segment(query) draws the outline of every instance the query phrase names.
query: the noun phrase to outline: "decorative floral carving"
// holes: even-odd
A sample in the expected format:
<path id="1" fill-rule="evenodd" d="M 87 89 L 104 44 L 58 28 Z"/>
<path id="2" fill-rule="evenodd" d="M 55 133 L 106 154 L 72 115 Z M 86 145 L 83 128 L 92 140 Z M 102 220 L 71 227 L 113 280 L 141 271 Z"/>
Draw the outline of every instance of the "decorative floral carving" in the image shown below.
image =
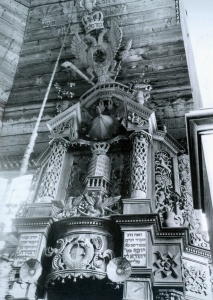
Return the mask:
<path id="1" fill-rule="evenodd" d="M 156 201 L 156 210 L 160 215 L 163 225 L 169 227 L 173 227 L 183 225 L 183 215 L 186 202 L 185 198 L 180 195 L 174 191 L 173 180 L 173 172 L 172 159 L 169 154 L 165 151 L 160 151 L 155 154 L 155 179 Z"/>
<path id="2" fill-rule="evenodd" d="M 191 266 L 187 267 L 184 263 L 183 268 L 183 274 L 185 283 L 185 287 L 186 291 L 190 291 L 195 293 L 198 294 L 202 294 L 206 295 L 208 294 L 207 291 L 208 287 L 206 283 L 206 271 L 203 271 L 199 269 L 200 268 L 193 266 Z"/>
<path id="3" fill-rule="evenodd" d="M 103 217 L 106 217 L 112 214 L 120 213 L 120 205 L 119 201 L 121 197 L 120 196 L 114 197 L 105 197 L 99 194 L 93 193 L 90 195 L 86 194 L 78 197 L 71 197 L 67 200 L 65 206 L 62 202 L 56 201 L 52 201 L 53 205 L 53 216 L 58 219 L 71 217 L 78 216 Z"/>
<path id="4" fill-rule="evenodd" d="M 65 97 L 69 99 L 72 99 L 74 95 L 74 93 L 70 91 L 68 91 L 64 89 L 62 89 L 62 87 L 56 82 L 54 85 L 55 89 L 56 88 L 58 96 L 58 98 L 63 99 Z M 75 86 L 75 83 L 72 83 L 68 82 L 67 84 L 71 87 Z"/>
<path id="5" fill-rule="evenodd" d="M 208 239 L 207 232 L 202 231 L 202 228 L 201 221 L 197 215 L 197 214 L 193 207 L 193 206 L 191 179 L 189 161 L 189 156 L 185 154 L 180 156 L 179 155 L 178 162 L 179 171 L 180 185 L 181 197 L 183 198 L 184 202 L 183 215 L 182 213 L 183 219 L 183 225 L 189 227 L 190 235 L 190 241 L 193 245 L 209 249 L 209 243 Z"/>
<path id="6" fill-rule="evenodd" d="M 175 269 L 178 265 L 179 267 L 179 261 L 178 263 L 177 258 L 179 254 L 175 255 L 173 255 L 169 252 L 166 253 L 162 255 L 159 251 L 156 251 L 155 253 L 158 258 L 156 262 L 154 263 L 158 269 L 154 273 L 155 275 L 159 273 L 160 273 L 165 277 L 172 276 L 176 279 L 179 275 L 176 273 Z"/>
<path id="7" fill-rule="evenodd" d="M 183 294 L 184 293 L 173 289 L 172 290 L 166 289 L 162 289 L 164 290 L 160 290 L 156 292 L 156 296 L 155 299 L 158 300 L 184 300 Z"/>
<path id="8" fill-rule="evenodd" d="M 155 180 L 156 200 L 156 211 L 162 214 L 164 212 L 165 208 L 165 200 L 169 198 L 171 194 L 174 190 L 172 179 L 172 159 L 169 154 L 165 151 L 160 151 L 155 154 Z"/>
<path id="9" fill-rule="evenodd" d="M 213 294 L 213 269 L 212 262 L 210 259 L 209 266 L 209 274 L 210 276 L 211 290 Z"/>
<path id="10" fill-rule="evenodd" d="M 140 116 L 133 112 L 131 114 L 131 111 L 128 115 L 128 120 L 133 124 L 137 126 L 142 126 L 148 122 L 145 120 Z"/>
<path id="11" fill-rule="evenodd" d="M 104 272 L 106 271 L 106 265 L 110 259 L 114 258 L 114 254 L 112 250 L 108 249 L 104 250 L 103 247 L 104 246 L 101 237 L 97 236 L 91 236 L 91 238 L 86 238 L 82 236 L 78 236 L 69 240 L 65 239 L 65 240 L 61 239 L 57 240 L 56 244 L 60 244 L 60 248 L 56 248 L 48 247 L 46 250 L 45 254 L 49 257 L 53 256 L 52 263 L 52 269 L 54 270 L 79 269 L 83 269 L 100 270 Z"/>

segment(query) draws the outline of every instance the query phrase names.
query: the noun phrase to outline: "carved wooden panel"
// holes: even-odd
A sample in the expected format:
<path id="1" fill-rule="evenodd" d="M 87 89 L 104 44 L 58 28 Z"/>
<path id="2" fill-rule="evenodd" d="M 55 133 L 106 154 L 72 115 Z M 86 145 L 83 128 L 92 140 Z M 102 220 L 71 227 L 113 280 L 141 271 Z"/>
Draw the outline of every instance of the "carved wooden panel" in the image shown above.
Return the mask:
<path id="1" fill-rule="evenodd" d="M 130 186 L 130 155 L 127 153 L 117 153 L 115 154 L 111 154 L 112 171 L 111 174 L 111 191 L 113 195 L 118 196 L 116 195 L 121 195 L 121 198 L 128 198 L 129 194 Z"/>
<path id="2" fill-rule="evenodd" d="M 67 200 L 70 196 L 72 196 L 78 197 L 84 192 L 85 186 L 85 180 L 88 173 L 88 168 L 91 158 L 90 154 L 80 154 L 78 155 L 74 155 L 74 159 L 72 168 L 69 181 L 68 187 L 66 195 Z"/>

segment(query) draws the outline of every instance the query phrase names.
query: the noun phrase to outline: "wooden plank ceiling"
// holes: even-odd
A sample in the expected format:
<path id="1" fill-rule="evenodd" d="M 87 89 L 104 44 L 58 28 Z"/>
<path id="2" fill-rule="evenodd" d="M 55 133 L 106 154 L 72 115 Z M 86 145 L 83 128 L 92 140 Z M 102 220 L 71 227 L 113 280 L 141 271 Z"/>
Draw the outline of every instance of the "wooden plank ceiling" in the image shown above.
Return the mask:
<path id="1" fill-rule="evenodd" d="M 163 122 L 167 127 L 168 132 L 175 138 L 179 140 L 185 138 L 185 127 L 184 114 L 193 108 L 192 97 L 180 24 L 177 21 L 175 0 L 97 0 L 97 7 L 103 11 L 106 25 L 111 20 L 115 20 L 123 30 L 123 39 L 121 48 L 126 45 L 129 39 L 133 40 L 132 47 L 119 75 L 117 81 L 127 84 L 136 80 L 140 83 L 145 78 L 149 79 L 153 87 L 150 100 L 145 104 L 150 108 L 155 110 L 159 122 Z M 72 23 L 55 77 L 54 82 L 58 82 L 63 88 L 72 91 L 75 95 L 71 101 L 75 103 L 82 94 L 91 86 L 77 74 L 73 71 L 67 71 L 61 65 L 65 60 L 70 60 L 85 73 L 85 67 L 71 54 L 70 45 L 74 32 L 78 31 L 82 32 L 81 18 L 84 13 L 78 2 L 74 11 L 71 15 L 74 5 L 74 1 L 43 0 L 31 0 L 31 4 L 19 63 L 4 115 L 0 144 L 0 155 L 21 155 L 25 149 L 34 125 L 59 52 L 69 18 L 71 17 Z M 56 114 L 56 105 L 60 100 L 57 96 L 57 90 L 52 86 L 40 128 L 34 153 L 39 153 L 48 145 L 48 135 L 46 121 Z M 72 82 L 76 85 L 69 89 L 67 82 Z M 147 73 L 143 79 L 141 75 L 145 68 Z M 21 30 L 17 26 L 17 32 Z M 22 4 L 27 1 L 21 0 Z"/>
<path id="2" fill-rule="evenodd" d="M 13 83 L 14 78 L 19 59 L 24 36 L 25 28 L 29 10 L 28 8 L 13 0 L 1 0 L 0 3 L 0 121 L 2 120 L 4 109 L 6 105 Z"/>

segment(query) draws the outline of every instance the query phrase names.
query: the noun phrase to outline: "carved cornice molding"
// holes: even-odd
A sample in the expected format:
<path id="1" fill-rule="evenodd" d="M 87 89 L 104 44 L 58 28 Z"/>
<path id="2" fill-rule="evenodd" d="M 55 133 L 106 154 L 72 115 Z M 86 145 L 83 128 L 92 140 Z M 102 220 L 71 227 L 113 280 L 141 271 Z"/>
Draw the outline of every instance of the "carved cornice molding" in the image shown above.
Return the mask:
<path id="1" fill-rule="evenodd" d="M 42 217 L 38 218 L 19 218 L 13 219 L 13 224 L 19 233 L 27 232 L 40 233 L 44 233 L 46 237 L 48 233 L 51 225 L 53 222 L 53 221 L 52 217 Z"/>
<path id="2" fill-rule="evenodd" d="M 153 136 L 153 140 L 161 141 L 162 142 L 172 151 L 176 154 L 185 152 L 185 151 L 184 147 L 179 144 L 173 137 L 166 132 L 157 130 Z"/>
<path id="3" fill-rule="evenodd" d="M 108 83 L 100 83 L 96 85 L 81 96 L 80 100 L 81 102 L 81 106 L 89 107 L 92 104 L 96 101 L 95 96 L 99 97 L 105 95 L 109 95 L 111 96 L 116 95 L 122 99 L 125 97 L 128 99 L 134 99 L 137 92 L 136 90 L 131 89 L 131 90 L 126 86 L 120 83 L 114 82 L 110 82 Z"/>
<path id="4" fill-rule="evenodd" d="M 210 250 L 205 249 L 194 246 L 190 244 L 189 233 L 189 229 L 186 227 L 166 228 L 161 226 L 160 221 L 159 214 L 151 214 L 147 215 L 121 215 L 111 216 L 111 220 L 112 219 L 120 226 L 129 226 L 127 227 L 134 226 L 135 230 L 136 230 L 137 226 L 139 226 L 141 230 L 141 225 L 153 225 L 153 233 L 155 238 L 164 238 L 168 237 L 169 238 L 173 238 L 182 239 L 183 245 L 183 251 L 189 253 L 206 258 L 211 258 Z"/>

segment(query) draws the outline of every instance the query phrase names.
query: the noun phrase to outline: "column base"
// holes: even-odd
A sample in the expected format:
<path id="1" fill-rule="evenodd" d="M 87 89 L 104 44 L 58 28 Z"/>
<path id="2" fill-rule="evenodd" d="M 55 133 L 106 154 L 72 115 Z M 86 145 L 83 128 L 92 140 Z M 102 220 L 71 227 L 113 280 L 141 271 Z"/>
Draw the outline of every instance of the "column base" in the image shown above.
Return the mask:
<path id="1" fill-rule="evenodd" d="M 122 200 L 123 204 L 123 214 L 147 214 L 152 213 L 151 200 L 151 199 L 132 198 L 131 198 L 127 199 L 124 199 Z"/>
<path id="2" fill-rule="evenodd" d="M 133 190 L 131 193 L 131 198 L 139 198 L 146 199 L 147 196 L 145 192 L 140 190 Z"/>

